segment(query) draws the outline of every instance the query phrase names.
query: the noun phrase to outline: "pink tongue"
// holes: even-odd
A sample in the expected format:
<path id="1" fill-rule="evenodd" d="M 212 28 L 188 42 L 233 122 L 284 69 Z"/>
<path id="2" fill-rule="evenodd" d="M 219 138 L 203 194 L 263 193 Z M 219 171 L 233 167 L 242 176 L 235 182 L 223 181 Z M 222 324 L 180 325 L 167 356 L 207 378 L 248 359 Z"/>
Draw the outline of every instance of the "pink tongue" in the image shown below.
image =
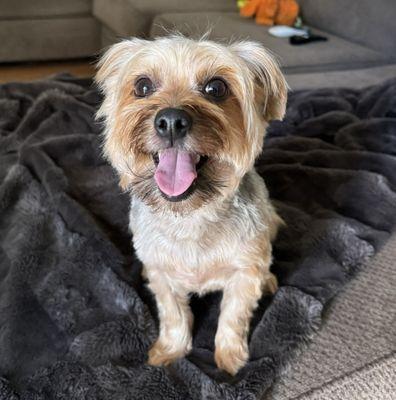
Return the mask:
<path id="1" fill-rule="evenodd" d="M 161 191 L 167 195 L 172 197 L 181 195 L 190 187 L 197 176 L 195 160 L 195 156 L 186 151 L 171 148 L 163 151 L 159 157 L 159 162 L 154 177 Z"/>

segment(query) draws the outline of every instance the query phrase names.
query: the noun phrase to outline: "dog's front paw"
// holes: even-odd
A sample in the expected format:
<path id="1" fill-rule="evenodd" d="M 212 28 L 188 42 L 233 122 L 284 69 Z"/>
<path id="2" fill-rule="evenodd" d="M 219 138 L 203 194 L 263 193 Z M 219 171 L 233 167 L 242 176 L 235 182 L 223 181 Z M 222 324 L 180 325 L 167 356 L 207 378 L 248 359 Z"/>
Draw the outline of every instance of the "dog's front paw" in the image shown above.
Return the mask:
<path id="1" fill-rule="evenodd" d="M 165 345 L 161 340 L 157 340 L 151 348 L 148 353 L 148 364 L 155 366 L 167 365 L 173 362 L 178 359 L 183 357 L 191 350 L 187 347 L 176 348 Z"/>
<path id="2" fill-rule="evenodd" d="M 231 345 L 229 344 L 226 346 L 216 345 L 215 354 L 215 360 L 218 367 L 232 375 L 235 375 L 241 367 L 245 365 L 247 361 L 249 356 L 247 346 L 241 343 L 238 344 L 236 343 Z"/>

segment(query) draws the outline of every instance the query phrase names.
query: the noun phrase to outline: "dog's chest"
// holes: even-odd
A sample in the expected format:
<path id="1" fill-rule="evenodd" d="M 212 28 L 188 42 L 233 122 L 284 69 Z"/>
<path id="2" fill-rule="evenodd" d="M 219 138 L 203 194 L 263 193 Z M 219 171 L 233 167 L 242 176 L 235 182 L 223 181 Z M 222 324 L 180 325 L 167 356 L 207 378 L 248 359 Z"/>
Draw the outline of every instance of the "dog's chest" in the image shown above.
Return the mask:
<path id="1" fill-rule="evenodd" d="M 157 274 L 176 285 L 192 292 L 204 292 L 223 288 L 226 282 L 236 270 L 243 266 L 245 253 L 249 251 L 250 244 L 260 230 L 265 228 L 256 207 L 251 204 L 241 204 L 237 202 L 225 211 L 201 210 L 184 217 L 154 212 L 139 200 L 135 199 L 131 202 L 130 225 L 133 235 L 133 243 L 138 256 L 145 266 L 148 275 Z"/>
<path id="2" fill-rule="evenodd" d="M 134 245 L 140 259 L 146 264 L 168 264 L 175 265 L 182 264 L 184 268 L 190 268 L 194 269 L 228 259 L 235 248 L 234 231 L 226 220 L 221 222 L 214 218 L 198 215 L 189 216 L 188 218 L 159 216 L 146 212 L 140 208 L 139 212 L 131 211 L 131 228 L 134 235 Z"/>
<path id="3" fill-rule="evenodd" d="M 134 204 L 132 201 L 130 220 L 130 227 L 133 233 L 134 246 L 138 256 L 145 266 L 149 273 L 159 273 L 174 283 L 182 285 L 186 289 L 196 292 L 203 292 L 222 288 L 225 281 L 235 269 L 238 257 L 241 252 L 241 239 L 243 227 L 235 225 L 235 221 L 214 214 L 197 213 L 184 218 L 178 218 L 154 214 L 139 202 Z"/>

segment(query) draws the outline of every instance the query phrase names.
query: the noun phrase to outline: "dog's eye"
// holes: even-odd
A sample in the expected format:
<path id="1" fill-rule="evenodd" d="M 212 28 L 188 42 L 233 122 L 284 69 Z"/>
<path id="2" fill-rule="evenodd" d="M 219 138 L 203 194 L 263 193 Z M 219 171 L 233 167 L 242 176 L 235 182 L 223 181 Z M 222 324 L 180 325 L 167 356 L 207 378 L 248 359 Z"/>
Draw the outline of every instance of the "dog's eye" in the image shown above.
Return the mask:
<path id="1" fill-rule="evenodd" d="M 146 97 L 153 93 L 155 89 L 153 83 L 150 79 L 146 77 L 142 77 L 136 81 L 135 86 L 134 93 L 136 97 Z"/>
<path id="2" fill-rule="evenodd" d="M 216 78 L 207 83 L 204 87 L 203 90 L 204 94 L 208 96 L 216 99 L 220 99 L 224 98 L 227 94 L 228 92 L 228 88 L 226 84 L 223 80 Z"/>

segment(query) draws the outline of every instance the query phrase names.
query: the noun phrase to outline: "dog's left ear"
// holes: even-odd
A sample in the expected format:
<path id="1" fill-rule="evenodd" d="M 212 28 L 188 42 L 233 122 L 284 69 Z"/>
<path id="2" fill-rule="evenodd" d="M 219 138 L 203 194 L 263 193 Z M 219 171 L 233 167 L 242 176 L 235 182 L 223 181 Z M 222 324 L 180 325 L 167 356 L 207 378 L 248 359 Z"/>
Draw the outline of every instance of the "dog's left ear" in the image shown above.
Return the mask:
<path id="1" fill-rule="evenodd" d="M 247 41 L 243 41 L 234 43 L 230 45 L 230 50 L 238 55 L 245 63 L 253 75 L 257 85 L 259 86 L 259 90 L 264 90 L 266 95 L 264 99 L 263 110 L 263 116 L 266 121 L 274 120 L 281 120 L 285 114 L 287 98 L 287 91 L 288 87 L 285 79 L 274 56 L 259 43 Z"/>

